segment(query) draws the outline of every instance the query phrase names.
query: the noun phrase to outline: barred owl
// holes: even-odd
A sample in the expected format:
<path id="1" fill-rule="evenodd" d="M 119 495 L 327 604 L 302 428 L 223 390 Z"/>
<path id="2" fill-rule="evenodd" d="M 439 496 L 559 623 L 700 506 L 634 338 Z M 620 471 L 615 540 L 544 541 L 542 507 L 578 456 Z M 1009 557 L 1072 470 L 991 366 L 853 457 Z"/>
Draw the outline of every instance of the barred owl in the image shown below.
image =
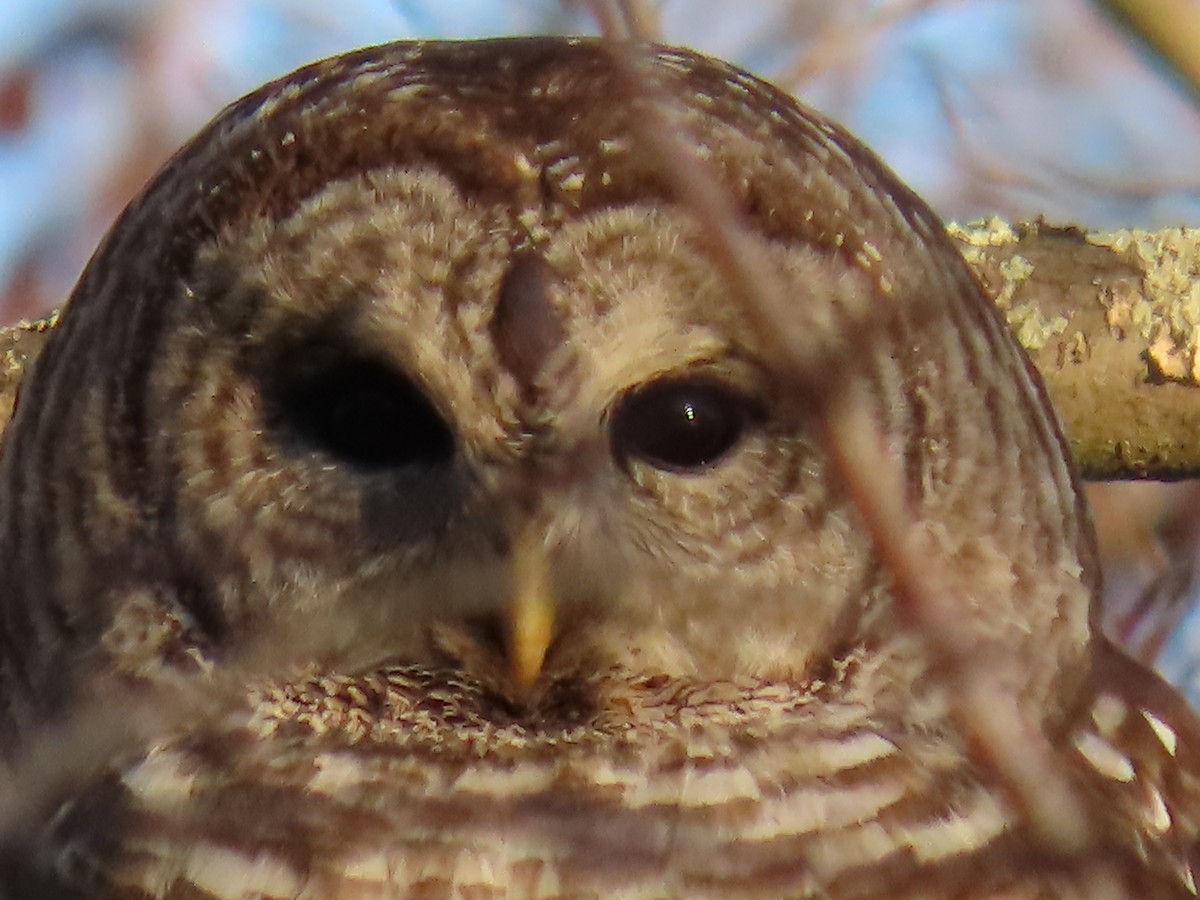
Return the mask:
<path id="1" fill-rule="evenodd" d="M 927 207 L 848 134 L 747 73 L 683 49 L 648 49 L 640 70 L 593 40 L 534 38 L 466 43 L 401 43 L 359 51 L 308 66 L 236 102 L 175 156 L 110 231 L 20 383 L 0 453 L 0 693 L 4 759 L 2 879 L 8 896 L 269 898 L 464 897 L 914 897 L 1191 896 L 1197 892 L 1196 721 L 1170 690 L 1107 643 L 1096 628 L 1097 569 L 1091 527 L 1063 441 L 1038 379 Z M 946 591 L 938 600 L 969 624 L 971 654 L 1024 713 L 1029 745 L 1067 788 L 1081 840 L 1057 840 L 961 714 L 936 644 L 905 612 L 899 577 L 836 462 L 819 385 L 857 391 L 879 436 L 877 459 L 900 475 L 903 504 Z M 745 249 L 788 304 L 786 335 L 763 330 L 670 155 L 655 145 L 636 72 L 652 81 L 677 141 L 729 204 Z M 781 370 L 778 343 L 826 378 L 799 382 Z"/>

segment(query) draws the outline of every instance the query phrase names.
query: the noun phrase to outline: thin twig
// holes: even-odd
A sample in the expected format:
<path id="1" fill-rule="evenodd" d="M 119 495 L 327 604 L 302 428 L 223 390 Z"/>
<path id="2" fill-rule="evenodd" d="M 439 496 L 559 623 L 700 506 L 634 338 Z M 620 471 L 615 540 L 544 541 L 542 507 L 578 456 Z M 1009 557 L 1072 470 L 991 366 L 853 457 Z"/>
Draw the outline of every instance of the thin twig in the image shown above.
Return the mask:
<path id="1" fill-rule="evenodd" d="M 905 500 L 900 464 L 888 454 L 870 411 L 872 406 L 848 380 L 831 378 L 821 348 L 789 340 L 789 303 L 760 250 L 710 166 L 684 142 L 670 99 L 654 76 L 641 45 L 622 39 L 607 17 L 597 16 L 625 90 L 640 109 L 637 126 L 646 145 L 661 158 L 660 170 L 681 206 L 688 211 L 766 351 L 766 363 L 815 407 L 835 473 L 860 512 L 880 558 L 892 578 L 897 609 L 928 645 L 936 671 L 942 673 L 955 717 L 978 755 L 1016 802 L 1045 849 L 1065 855 L 1081 854 L 1092 845 L 1090 821 L 1047 737 L 996 675 L 1019 663 L 1004 646 L 988 646 L 981 655 L 981 637 L 952 592 L 936 553 Z M 864 341 L 869 339 L 870 323 L 863 322 Z"/>

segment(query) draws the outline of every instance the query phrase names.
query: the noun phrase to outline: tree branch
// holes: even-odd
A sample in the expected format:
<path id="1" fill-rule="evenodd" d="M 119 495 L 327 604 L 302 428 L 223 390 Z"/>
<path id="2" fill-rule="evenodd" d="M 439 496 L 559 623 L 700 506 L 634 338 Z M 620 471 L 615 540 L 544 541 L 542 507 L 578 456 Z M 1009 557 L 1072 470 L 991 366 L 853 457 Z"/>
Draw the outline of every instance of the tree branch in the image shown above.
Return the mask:
<path id="1" fill-rule="evenodd" d="M 1200 474 L 1200 230 L 1123 231 L 1101 234 L 1037 223 L 1013 226 L 995 219 L 963 227 L 951 224 L 948 228 L 1042 374 L 1083 474 L 1087 479 L 1148 478 L 1171 480 Z"/>

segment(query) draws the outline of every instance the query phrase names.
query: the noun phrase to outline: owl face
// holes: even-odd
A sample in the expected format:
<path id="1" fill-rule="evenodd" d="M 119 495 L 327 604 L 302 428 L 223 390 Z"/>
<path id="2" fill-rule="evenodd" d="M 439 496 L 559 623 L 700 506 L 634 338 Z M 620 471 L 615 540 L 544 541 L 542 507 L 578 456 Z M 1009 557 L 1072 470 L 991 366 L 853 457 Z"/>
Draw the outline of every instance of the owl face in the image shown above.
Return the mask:
<path id="1" fill-rule="evenodd" d="M 265 615 L 343 623 L 322 629 L 340 666 L 389 660 L 469 664 L 500 684 L 515 663 L 512 617 L 523 590 L 518 561 L 530 543 L 553 621 L 542 654 L 548 670 L 523 677 L 566 675 L 583 660 L 680 675 L 710 672 L 801 677 L 845 615 L 850 592 L 871 590 L 865 544 L 842 498 L 830 491 L 810 417 L 783 400 L 686 212 L 634 203 L 563 221 L 536 221 L 528 211 L 478 204 L 438 172 L 400 167 L 334 181 L 281 221 L 259 217 L 231 225 L 200 251 L 155 366 L 149 415 L 162 424 L 149 451 L 180 523 L 179 552 L 223 573 L 208 601 L 229 623 Z M 830 265 L 807 250 L 763 241 L 763 249 L 781 269 L 814 278 Z M 806 607 L 804 632 L 781 630 L 799 601 Z M 730 591 L 744 598 L 735 617 L 719 614 Z"/>
<path id="2" fill-rule="evenodd" d="M 0 531 L 11 630 L 46 638 L 9 656 L 6 689 L 30 708 L 53 706 L 100 672 L 141 680 L 202 658 L 211 666 L 238 652 L 338 672 L 364 672 L 386 661 L 459 669 L 518 702 L 534 703 L 544 685 L 608 669 L 673 678 L 752 678 L 804 684 L 854 649 L 911 662 L 921 643 L 897 626 L 888 580 L 851 500 L 831 475 L 820 427 L 825 399 L 780 372 L 779 342 L 870 396 L 886 458 L 902 472 L 910 505 L 988 638 L 1042 642 L 1030 690 L 1047 694 L 1088 645 L 1092 541 L 1056 426 L 1033 376 L 930 212 L 851 138 L 744 73 L 682 51 L 658 50 L 653 63 L 684 141 L 726 195 L 757 262 L 795 308 L 779 341 L 767 342 L 715 254 L 713 241 L 639 125 L 646 98 L 608 103 L 625 88 L 609 55 L 592 43 L 526 40 L 368 50 L 309 67 L 240 101 L 183 150 L 116 226 L 80 282 L 63 323 L 28 380 L 0 459 L 0 479 L 14 497 Z M 1067 521 L 1063 540 L 1043 541 L 1030 519 Z M 1018 454 L 1009 435 L 1020 430 L 1037 438 Z M 987 399 L 976 406 L 955 401 L 969 388 Z M 28 459 L 45 461 L 31 483 Z"/>

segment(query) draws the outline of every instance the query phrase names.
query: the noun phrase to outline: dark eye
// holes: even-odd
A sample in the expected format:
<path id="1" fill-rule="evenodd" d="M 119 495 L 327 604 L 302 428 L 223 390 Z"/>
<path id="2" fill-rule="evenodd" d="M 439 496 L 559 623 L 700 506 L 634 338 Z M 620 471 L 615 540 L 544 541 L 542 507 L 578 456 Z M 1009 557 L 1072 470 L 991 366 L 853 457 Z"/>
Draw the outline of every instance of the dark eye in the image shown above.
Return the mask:
<path id="1" fill-rule="evenodd" d="M 329 361 L 312 370 L 288 376 L 278 391 L 277 419 L 303 444 L 350 464 L 368 468 L 388 468 L 446 463 L 455 455 L 454 434 L 432 403 L 412 381 L 392 368 L 372 361 L 351 358 Z"/>
<path id="2" fill-rule="evenodd" d="M 702 380 L 669 380 L 650 384 L 623 397 L 614 412 L 611 430 L 612 445 L 618 460 L 634 456 L 660 469 L 679 471 L 699 469 L 716 462 L 738 442 L 744 431 L 748 418 L 748 406 L 745 398 L 714 382 Z"/>

